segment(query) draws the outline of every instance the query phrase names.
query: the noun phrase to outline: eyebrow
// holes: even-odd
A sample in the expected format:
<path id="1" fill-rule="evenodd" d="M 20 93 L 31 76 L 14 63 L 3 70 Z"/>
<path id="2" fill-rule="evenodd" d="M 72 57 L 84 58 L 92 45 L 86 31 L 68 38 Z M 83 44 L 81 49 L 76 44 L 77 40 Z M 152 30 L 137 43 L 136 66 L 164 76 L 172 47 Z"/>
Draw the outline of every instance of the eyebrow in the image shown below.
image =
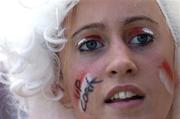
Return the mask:
<path id="1" fill-rule="evenodd" d="M 93 23 L 86 25 L 81 28 L 74 33 L 73 32 L 72 39 L 74 37 L 82 31 L 84 30 L 96 28 L 103 29 L 105 28 L 105 25 L 102 23 Z"/>
<path id="2" fill-rule="evenodd" d="M 127 24 L 131 23 L 142 20 L 148 21 L 154 24 L 155 24 L 159 25 L 157 24 L 159 23 L 154 20 L 146 16 L 137 16 L 133 17 L 130 17 L 125 20 L 124 25 L 128 25 Z"/>
<path id="3" fill-rule="evenodd" d="M 134 22 L 143 20 L 148 21 L 154 24 L 158 25 L 158 23 L 154 20 L 146 16 L 134 16 L 136 17 L 132 17 L 126 18 L 124 22 L 122 23 L 125 25 L 129 24 Z M 80 28 L 80 29 L 73 33 L 72 38 L 74 37 L 81 32 L 88 29 L 98 28 L 99 29 L 104 29 L 105 27 L 105 25 L 104 24 L 100 22 L 101 23 L 92 23 L 84 26 Z"/>

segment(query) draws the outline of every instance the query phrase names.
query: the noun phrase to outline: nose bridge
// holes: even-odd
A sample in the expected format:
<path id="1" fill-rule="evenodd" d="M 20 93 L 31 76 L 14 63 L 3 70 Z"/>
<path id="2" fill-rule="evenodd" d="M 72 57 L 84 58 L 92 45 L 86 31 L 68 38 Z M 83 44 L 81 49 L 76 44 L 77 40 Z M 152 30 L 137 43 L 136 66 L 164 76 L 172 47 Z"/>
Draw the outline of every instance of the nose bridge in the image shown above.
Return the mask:
<path id="1" fill-rule="evenodd" d="M 110 49 L 110 54 L 111 54 L 113 59 L 116 59 L 120 61 L 121 60 L 126 60 L 129 56 L 130 58 L 130 51 L 126 44 L 121 40 L 117 40 L 113 41 L 111 46 Z"/>
<path id="2" fill-rule="evenodd" d="M 123 75 L 130 74 L 134 73 L 133 74 L 137 71 L 137 67 L 134 61 L 133 60 L 132 52 L 130 50 L 122 40 L 119 40 L 113 43 L 111 44 L 114 44 L 110 47 L 109 54 L 109 64 L 107 66 L 106 71 L 109 76 L 118 76 Z"/>

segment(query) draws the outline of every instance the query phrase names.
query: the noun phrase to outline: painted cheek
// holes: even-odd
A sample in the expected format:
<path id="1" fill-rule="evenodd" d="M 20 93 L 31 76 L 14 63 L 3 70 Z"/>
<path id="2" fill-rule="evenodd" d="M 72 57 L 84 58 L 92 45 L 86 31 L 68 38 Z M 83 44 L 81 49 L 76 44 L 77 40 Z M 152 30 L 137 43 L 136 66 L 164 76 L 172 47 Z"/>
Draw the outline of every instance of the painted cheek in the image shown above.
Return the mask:
<path id="1" fill-rule="evenodd" d="M 96 78 L 92 78 L 94 77 L 90 74 L 86 74 L 83 78 L 84 79 L 76 80 L 75 83 L 75 93 L 74 93 L 76 101 L 77 106 L 79 106 L 80 110 L 84 112 L 86 111 L 89 100 L 89 97 L 92 92 L 93 92 L 96 85 L 102 82 L 102 80 L 97 80 Z"/>
<path id="2" fill-rule="evenodd" d="M 168 92 L 173 95 L 175 84 L 174 78 L 173 77 L 173 73 L 171 68 L 167 61 L 163 61 L 163 62 L 160 68 L 160 73 L 159 74 L 160 80 L 164 85 Z"/>
<path id="3" fill-rule="evenodd" d="M 76 100 L 76 102 L 80 99 L 81 85 L 81 81 L 80 80 L 76 80 L 74 86 L 74 96 Z"/>
<path id="4" fill-rule="evenodd" d="M 86 71 L 81 71 L 79 74 L 78 79 L 82 82 L 87 73 Z"/>
<path id="5" fill-rule="evenodd" d="M 74 96 L 77 103 L 80 98 L 81 86 L 85 76 L 87 74 L 86 71 L 81 71 L 77 77 L 75 82 L 74 85 Z"/>
<path id="6" fill-rule="evenodd" d="M 162 66 L 165 71 L 168 75 L 169 77 L 169 79 L 173 81 L 173 73 L 170 66 L 167 61 L 163 61 Z"/>
<path id="7" fill-rule="evenodd" d="M 103 80 L 96 80 L 98 79 L 94 77 L 90 74 L 87 74 L 85 78 L 82 83 L 81 90 L 80 100 L 79 105 L 80 109 L 85 112 L 87 108 L 89 100 L 89 96 L 93 93 L 95 88 L 97 85 L 98 84 L 103 82 Z"/>

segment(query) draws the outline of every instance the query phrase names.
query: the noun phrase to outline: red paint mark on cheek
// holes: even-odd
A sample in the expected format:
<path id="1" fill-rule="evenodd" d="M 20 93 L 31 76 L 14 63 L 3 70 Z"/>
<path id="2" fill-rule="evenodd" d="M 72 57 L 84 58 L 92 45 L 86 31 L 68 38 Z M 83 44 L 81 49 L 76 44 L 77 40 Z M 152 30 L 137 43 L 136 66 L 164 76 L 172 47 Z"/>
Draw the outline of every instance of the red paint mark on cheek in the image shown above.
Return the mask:
<path id="1" fill-rule="evenodd" d="M 76 80 L 74 86 L 74 95 L 75 99 L 80 99 L 81 85 L 82 82 L 80 80 Z"/>
<path id="2" fill-rule="evenodd" d="M 80 99 L 81 87 L 83 81 L 85 76 L 87 73 L 85 71 L 81 71 L 83 72 L 80 72 L 76 79 L 74 83 L 74 96 L 77 101 Z"/>
<path id="3" fill-rule="evenodd" d="M 168 75 L 170 80 L 173 80 L 173 73 L 171 68 L 167 61 L 163 61 L 162 66 L 162 67 Z"/>
<path id="4" fill-rule="evenodd" d="M 81 71 L 83 72 L 80 72 L 77 79 L 81 81 L 82 82 L 84 78 L 87 73 L 86 71 Z"/>

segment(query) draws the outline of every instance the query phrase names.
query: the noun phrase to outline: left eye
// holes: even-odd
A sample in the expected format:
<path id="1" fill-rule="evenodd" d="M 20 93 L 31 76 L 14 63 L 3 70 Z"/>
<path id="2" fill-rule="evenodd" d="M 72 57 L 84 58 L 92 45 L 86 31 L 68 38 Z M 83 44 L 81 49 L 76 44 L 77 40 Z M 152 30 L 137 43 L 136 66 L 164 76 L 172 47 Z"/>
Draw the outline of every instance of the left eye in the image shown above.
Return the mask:
<path id="1" fill-rule="evenodd" d="M 129 43 L 131 45 L 136 45 L 143 46 L 147 45 L 152 42 L 154 38 L 153 35 L 146 33 L 142 34 L 137 35 L 130 40 Z"/>
<path id="2" fill-rule="evenodd" d="M 81 52 L 86 51 L 93 51 L 98 49 L 102 47 L 103 47 L 103 45 L 100 41 L 96 40 L 89 40 L 83 39 L 85 40 L 81 41 L 80 40 L 79 49 Z"/>

